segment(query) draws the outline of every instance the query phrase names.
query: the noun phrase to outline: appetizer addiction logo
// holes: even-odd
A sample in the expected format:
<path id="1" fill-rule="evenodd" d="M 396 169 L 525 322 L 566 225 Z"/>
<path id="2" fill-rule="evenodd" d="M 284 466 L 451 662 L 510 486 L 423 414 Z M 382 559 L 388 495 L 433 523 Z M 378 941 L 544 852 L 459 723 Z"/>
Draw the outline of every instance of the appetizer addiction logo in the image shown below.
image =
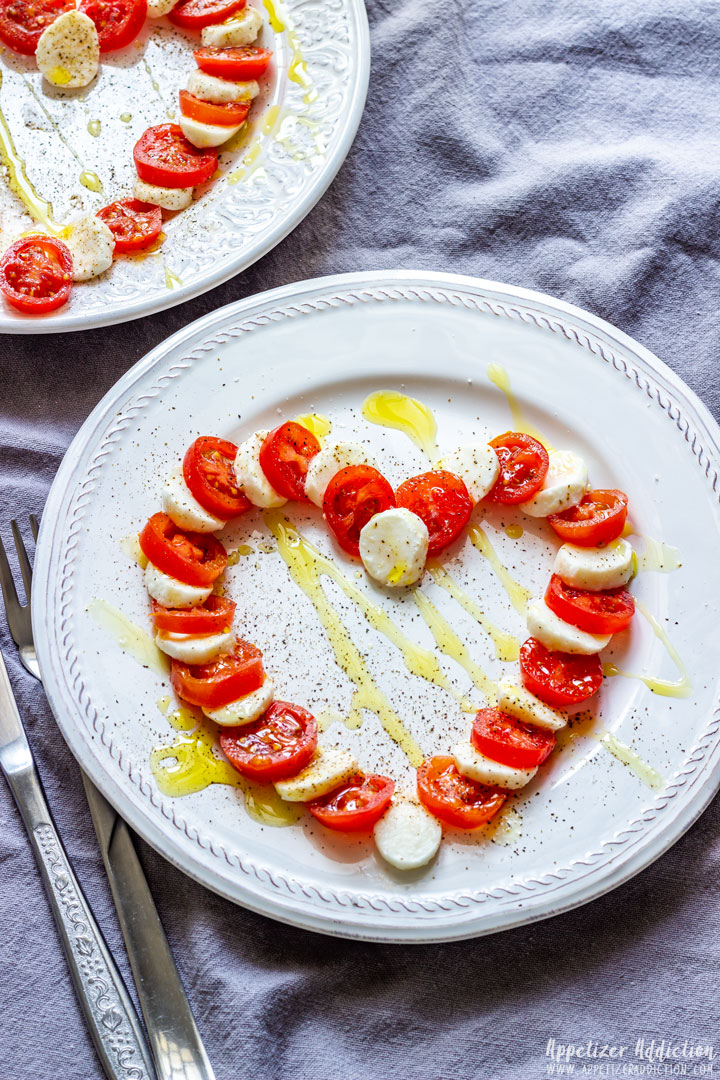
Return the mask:
<path id="1" fill-rule="evenodd" d="M 640 1037 L 632 1044 L 609 1044 L 593 1040 L 582 1043 L 565 1043 L 552 1038 L 548 1039 L 545 1054 L 547 1060 L 546 1071 L 547 1076 L 652 1077 L 710 1077 L 720 1075 L 714 1071 L 715 1051 L 713 1045 L 687 1040 L 678 1043 L 668 1039 L 657 1040 Z"/>

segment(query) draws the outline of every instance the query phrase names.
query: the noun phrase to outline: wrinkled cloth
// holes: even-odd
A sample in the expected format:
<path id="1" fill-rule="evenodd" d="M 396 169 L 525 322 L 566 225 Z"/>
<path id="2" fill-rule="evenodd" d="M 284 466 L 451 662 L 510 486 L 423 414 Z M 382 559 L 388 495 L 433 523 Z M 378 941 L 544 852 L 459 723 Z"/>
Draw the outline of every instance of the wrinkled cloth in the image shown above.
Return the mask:
<path id="1" fill-rule="evenodd" d="M 720 393 L 715 375 L 718 339 L 720 153 L 720 7 L 711 0 L 369 0 L 373 56 L 368 104 L 354 145 L 334 184 L 301 225 L 258 265 L 192 302 L 129 325 L 61 336 L 0 338 L 0 530 L 7 541 L 9 518 L 39 510 L 65 449 L 92 407 L 129 366 L 171 333 L 224 303 L 291 281 L 339 271 L 403 267 L 457 271 L 538 289 L 587 308 L 639 339 L 679 373 L 719 418 Z M 720 861 L 720 807 L 716 802 L 674 847 L 641 875 L 599 900 L 557 918 L 470 942 L 414 947 L 351 943 L 304 932 L 247 912 L 194 884 L 141 842 L 141 858 L 219 1080 L 524 1080 L 549 1075 L 548 1042 L 632 1047 L 620 1058 L 589 1057 L 591 1067 L 630 1059 L 637 1039 L 719 1043 L 716 985 L 720 961 L 720 917 L 716 900 Z M 78 1008 L 24 831 L 4 783 L 0 785 L 0 958 L 0 1079 L 5 1080 L 89 1080 L 101 1074 Z M 77 871 L 126 976 L 127 964 L 77 768 L 49 713 L 41 689 L 22 672 L 1 618 L 0 637 L 47 792 Z"/>

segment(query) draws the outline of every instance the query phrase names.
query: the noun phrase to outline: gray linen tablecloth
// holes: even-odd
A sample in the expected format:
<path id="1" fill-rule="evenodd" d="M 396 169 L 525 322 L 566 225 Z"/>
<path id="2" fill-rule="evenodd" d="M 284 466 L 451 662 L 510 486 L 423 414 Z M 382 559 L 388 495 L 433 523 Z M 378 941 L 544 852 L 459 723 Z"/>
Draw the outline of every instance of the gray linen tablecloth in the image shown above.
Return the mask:
<path id="1" fill-rule="evenodd" d="M 609 319 L 666 360 L 720 417 L 715 367 L 719 341 L 720 8 L 714 0 L 370 0 L 373 58 L 368 106 L 347 162 L 324 199 L 289 238 L 251 270 L 185 306 L 121 327 L 56 337 L 1 339 L 0 528 L 7 539 L 9 516 L 38 511 L 69 441 L 98 399 L 133 362 L 175 330 L 231 300 L 298 279 L 356 269 L 416 267 L 474 274 L 546 291 Z M 349 943 L 306 933 L 246 912 L 197 886 L 141 843 L 141 857 L 219 1080 L 458 1080 L 548 1076 L 547 1040 L 630 1046 L 621 1060 L 633 1060 L 636 1039 L 719 1043 L 716 985 L 720 961 L 720 920 L 716 901 L 720 854 L 720 809 L 717 802 L 673 849 L 634 881 L 582 909 L 526 928 L 450 946 L 399 947 Z M 4 1080 L 88 1080 L 99 1075 L 25 837 L 6 787 L 1 784 L 0 1077 Z M 39 689 L 21 671 L 3 624 L 0 635 L 46 786 L 72 859 L 124 971 L 122 945 L 75 762 L 64 744 Z M 596 1070 L 613 1059 L 590 1058 Z"/>

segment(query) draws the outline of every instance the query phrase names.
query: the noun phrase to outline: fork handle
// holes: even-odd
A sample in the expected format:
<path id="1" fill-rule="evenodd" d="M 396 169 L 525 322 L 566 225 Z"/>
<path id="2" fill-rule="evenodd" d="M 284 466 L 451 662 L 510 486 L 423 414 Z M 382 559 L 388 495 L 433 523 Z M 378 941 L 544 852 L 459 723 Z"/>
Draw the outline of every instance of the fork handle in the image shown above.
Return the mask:
<path id="1" fill-rule="evenodd" d="M 155 1075 L 139 1021 L 122 979 L 70 864 L 49 810 L 38 774 L 33 764 L 7 777 L 28 833 L 79 1000 L 94 1044 L 106 1075 L 111 1080 L 154 1080 Z"/>

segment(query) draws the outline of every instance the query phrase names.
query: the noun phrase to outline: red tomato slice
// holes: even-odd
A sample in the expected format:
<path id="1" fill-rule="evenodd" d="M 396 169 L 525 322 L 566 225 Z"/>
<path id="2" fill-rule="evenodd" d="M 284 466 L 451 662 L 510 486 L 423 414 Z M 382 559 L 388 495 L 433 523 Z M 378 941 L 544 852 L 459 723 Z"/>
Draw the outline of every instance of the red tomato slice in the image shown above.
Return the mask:
<path id="1" fill-rule="evenodd" d="M 452 757 L 441 755 L 427 760 L 417 769 L 417 787 L 419 799 L 430 812 L 444 823 L 463 829 L 473 829 L 485 824 L 500 810 L 505 801 L 506 795 L 496 789 L 480 784 L 461 775 L 458 771 Z"/>
<path id="2" fill-rule="evenodd" d="M 139 178 L 149 184 L 171 188 L 196 186 L 210 179 L 217 168 L 217 151 L 213 148 L 198 148 L 188 141 L 178 125 L 168 123 L 149 128 L 143 134 L 135 145 L 133 152 L 134 161 Z"/>
<path id="3" fill-rule="evenodd" d="M 109 227 L 115 238 L 115 253 L 127 253 L 145 249 L 156 240 L 162 229 L 162 212 L 160 207 L 131 198 L 127 198 L 115 202 L 101 209 L 96 215 Z"/>
<path id="4" fill-rule="evenodd" d="M 564 540 L 579 546 L 602 546 L 619 537 L 624 528 L 627 516 L 628 497 L 621 491 L 616 489 L 599 489 L 587 492 L 579 504 L 559 514 L 550 515 L 547 520 L 555 532 Z"/>
<path id="5" fill-rule="evenodd" d="M 539 441 L 524 433 L 518 432 L 508 432 L 491 440 L 489 445 L 495 449 L 501 468 L 500 476 L 487 497 L 491 501 L 506 504 L 514 504 L 527 501 L 541 488 L 547 474 L 549 463 L 547 451 Z"/>
<path id="6" fill-rule="evenodd" d="M 359 536 L 362 529 L 375 514 L 395 506 L 395 496 L 389 482 L 373 467 L 365 465 L 343 467 L 330 481 L 324 495 L 323 510 L 327 522 L 340 546 L 351 555 L 359 556 Z"/>
<path id="7" fill-rule="evenodd" d="M 523 684 L 528 691 L 552 707 L 579 703 L 592 697 L 600 688 L 603 676 L 601 663 L 597 655 L 585 656 L 549 650 L 535 638 L 529 638 L 522 646 L 520 652 L 520 664 Z"/>
<path id="8" fill-rule="evenodd" d="M 233 13 L 245 7 L 247 0 L 182 0 L 172 10 L 169 15 L 170 21 L 179 26 L 194 30 L 199 30 L 206 26 L 223 22 Z"/>
<path id="9" fill-rule="evenodd" d="M 144 25 L 147 14 L 147 0 L 80 0 L 79 9 L 93 20 L 97 29 L 101 54 L 125 48 L 137 37 Z"/>
<path id="10" fill-rule="evenodd" d="M 553 750 L 556 742 L 556 737 L 553 731 L 519 721 L 496 708 L 478 710 L 472 729 L 471 740 L 476 749 L 490 759 L 513 768 L 532 769 L 542 764 Z"/>
<path id="11" fill-rule="evenodd" d="M 595 592 L 572 587 L 564 583 L 560 577 L 554 574 L 551 579 L 545 594 L 545 600 L 549 608 L 565 621 L 589 633 L 603 635 L 621 632 L 628 627 L 633 617 L 635 608 L 633 597 L 625 587 Z"/>
<path id="12" fill-rule="evenodd" d="M 294 421 L 289 421 L 272 430 L 265 438 L 260 450 L 259 457 L 261 469 L 272 486 L 281 496 L 291 500 L 306 501 L 304 486 L 309 464 L 321 449 L 318 439 L 306 428 Z"/>
<path id="13" fill-rule="evenodd" d="M 262 783 L 269 783 L 292 776 L 299 772 L 309 763 L 317 746 L 317 722 L 314 716 L 302 707 L 282 701 L 275 701 L 259 719 L 251 723 L 233 728 L 222 729 L 220 736 L 220 745 L 230 762 L 242 775 Z"/>
<path id="14" fill-rule="evenodd" d="M 378 775 L 366 775 L 359 773 L 325 796 L 308 803 L 307 807 L 311 814 L 327 828 L 343 832 L 354 832 L 370 830 L 384 814 L 391 801 L 396 784 L 392 779 Z"/>
<path id="15" fill-rule="evenodd" d="M 233 464 L 239 448 L 231 442 L 214 437 L 199 437 L 188 449 L 183 460 L 183 474 L 186 484 L 197 501 L 210 513 L 220 518 L 226 519 L 241 515 L 253 506 L 238 486 Z"/>
<path id="16" fill-rule="evenodd" d="M 199 68 L 210 75 L 232 81 L 249 81 L 258 80 L 265 72 L 272 56 L 272 51 L 256 46 L 222 48 L 206 47 L 194 51 L 194 57 Z"/>
<path id="17" fill-rule="evenodd" d="M 428 528 L 429 538 L 428 555 L 434 555 L 454 541 L 468 522 L 473 508 L 473 503 L 461 478 L 448 471 L 431 471 L 411 478 L 403 482 L 396 491 L 397 506 L 406 508 L 420 517 Z"/>
<path id="18" fill-rule="evenodd" d="M 172 521 L 167 514 L 160 512 L 151 517 L 139 535 L 139 544 L 144 554 L 160 571 L 184 583 L 201 587 L 209 587 L 227 566 L 227 554 L 221 543 L 213 535 L 182 531 Z"/>
<path id="19" fill-rule="evenodd" d="M 230 628 L 236 606 L 234 601 L 212 594 L 203 605 L 186 609 L 172 609 L 164 607 L 152 600 L 152 617 L 155 629 L 184 634 L 210 634 L 222 632 Z"/>
<path id="20" fill-rule="evenodd" d="M 40 37 L 45 29 L 61 14 L 75 8 L 74 0 L 4 0 L 0 0 L 0 39 L 11 49 L 24 55 L 34 55 Z"/>
<path id="21" fill-rule="evenodd" d="M 237 641 L 234 653 L 222 655 L 213 662 L 202 665 L 188 665 L 176 660 L 172 660 L 171 683 L 178 696 L 191 704 L 212 709 L 221 708 L 260 688 L 265 678 L 261 652 L 256 646 L 244 641 Z"/>
<path id="22" fill-rule="evenodd" d="M 205 101 L 193 95 L 186 90 L 179 90 L 180 111 L 182 115 L 195 120 L 200 123 L 224 126 L 233 126 L 242 124 L 248 115 L 252 101 L 231 102 L 220 104 Z"/>
<path id="23" fill-rule="evenodd" d="M 30 314 L 41 314 L 57 309 L 66 303 L 69 298 L 72 286 L 72 255 L 66 244 L 52 237 L 38 235 L 20 238 L 6 250 L 0 262 L 0 290 L 11 305 L 21 311 Z"/>

